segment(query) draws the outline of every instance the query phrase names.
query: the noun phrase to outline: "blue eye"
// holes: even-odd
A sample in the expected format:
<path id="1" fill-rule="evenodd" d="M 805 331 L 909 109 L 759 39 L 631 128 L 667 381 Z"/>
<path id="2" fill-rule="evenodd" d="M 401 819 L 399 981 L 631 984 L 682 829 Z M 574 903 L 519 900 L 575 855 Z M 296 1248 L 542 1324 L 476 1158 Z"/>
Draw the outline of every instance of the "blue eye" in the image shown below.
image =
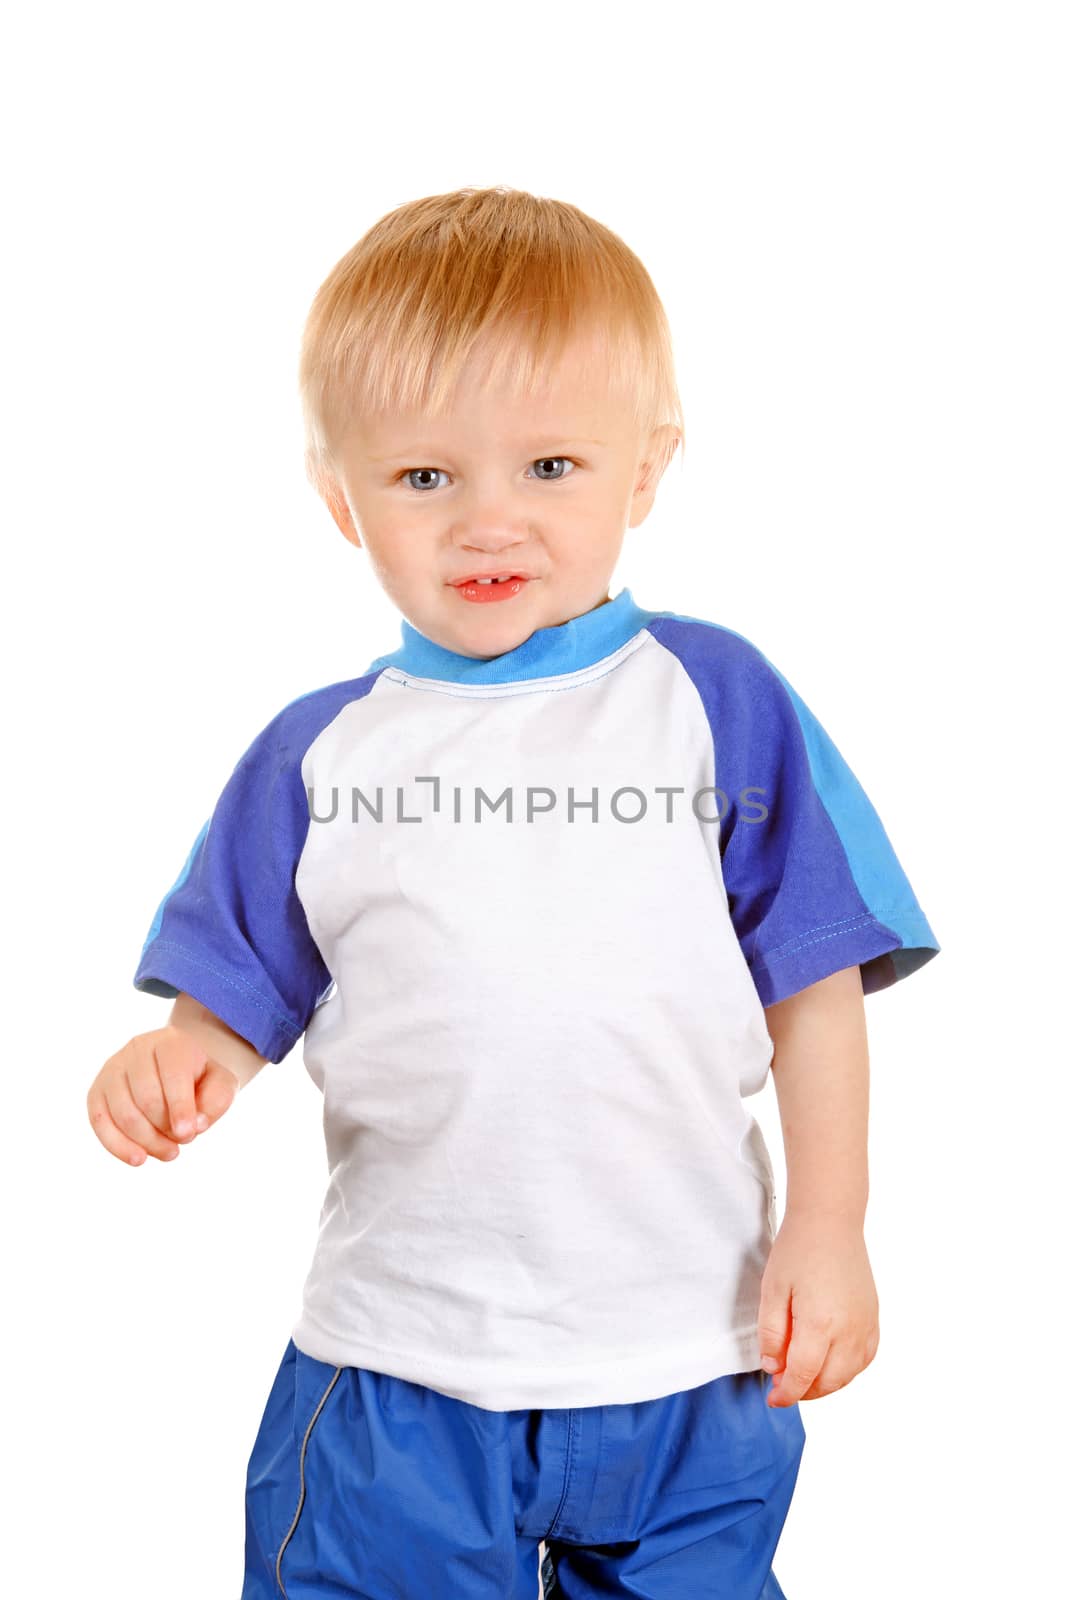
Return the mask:
<path id="1" fill-rule="evenodd" d="M 561 465 L 567 461 L 573 466 L 577 464 L 571 458 L 563 457 L 547 457 L 538 459 L 533 465 L 538 466 L 545 462 Z M 569 474 L 563 473 L 559 473 L 550 478 L 539 480 L 542 481 L 558 481 Z"/>
<path id="2" fill-rule="evenodd" d="M 399 475 L 398 481 L 406 481 L 413 478 L 443 473 L 443 469 L 424 467 L 412 469 L 407 469 Z M 573 458 L 563 457 L 544 457 L 536 460 L 532 465 L 539 466 L 547 462 L 553 465 L 568 463 L 573 467 L 577 465 Z M 418 493 L 424 493 L 435 487 L 431 484 L 423 484 L 407 483 Z M 547 482 L 558 481 L 571 474 L 560 472 L 551 477 L 541 478 L 537 481 Z"/>
<path id="3" fill-rule="evenodd" d="M 401 475 L 402 479 L 406 480 L 418 474 L 425 476 L 440 471 L 440 469 L 426 468 L 409 469 Z M 413 483 L 410 487 L 416 487 Z"/>

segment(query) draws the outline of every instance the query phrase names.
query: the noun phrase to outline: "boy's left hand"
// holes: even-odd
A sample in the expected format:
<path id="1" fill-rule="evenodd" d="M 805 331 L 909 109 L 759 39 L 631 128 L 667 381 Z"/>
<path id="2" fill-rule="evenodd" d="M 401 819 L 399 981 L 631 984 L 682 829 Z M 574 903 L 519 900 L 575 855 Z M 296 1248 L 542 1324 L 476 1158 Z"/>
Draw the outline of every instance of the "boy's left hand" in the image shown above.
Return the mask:
<path id="1" fill-rule="evenodd" d="M 879 1342 L 878 1299 L 860 1223 L 830 1216 L 806 1214 L 790 1216 L 787 1211 L 776 1236 L 763 1274 L 759 1321 L 761 1365 L 774 1375 L 768 1405 L 787 1406 L 799 1400 L 820 1398 L 845 1386 L 873 1360 Z"/>

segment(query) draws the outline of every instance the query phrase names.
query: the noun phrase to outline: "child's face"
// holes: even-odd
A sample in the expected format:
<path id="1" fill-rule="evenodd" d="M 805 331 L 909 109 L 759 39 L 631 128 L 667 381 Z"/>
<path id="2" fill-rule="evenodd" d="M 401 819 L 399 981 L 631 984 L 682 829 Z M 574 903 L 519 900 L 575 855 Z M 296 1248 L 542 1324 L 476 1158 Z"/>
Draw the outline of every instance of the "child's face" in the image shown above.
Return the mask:
<path id="1" fill-rule="evenodd" d="M 537 628 L 563 623 L 604 603 L 627 527 L 639 525 L 650 509 L 669 449 L 658 464 L 620 405 L 610 400 L 597 361 L 582 341 L 569 348 L 553 380 L 522 406 L 486 391 L 475 368 L 466 372 L 449 413 L 435 420 L 411 414 L 356 418 L 339 443 L 337 490 L 327 498 L 330 510 L 346 538 L 365 549 L 378 580 L 407 622 L 438 644 L 471 657 L 488 658 L 517 647 Z M 529 575 L 525 583 L 493 586 L 500 599 L 479 602 L 466 599 L 455 581 L 469 576 L 511 572 Z M 668 427 L 647 443 L 661 448 L 663 434 Z"/>

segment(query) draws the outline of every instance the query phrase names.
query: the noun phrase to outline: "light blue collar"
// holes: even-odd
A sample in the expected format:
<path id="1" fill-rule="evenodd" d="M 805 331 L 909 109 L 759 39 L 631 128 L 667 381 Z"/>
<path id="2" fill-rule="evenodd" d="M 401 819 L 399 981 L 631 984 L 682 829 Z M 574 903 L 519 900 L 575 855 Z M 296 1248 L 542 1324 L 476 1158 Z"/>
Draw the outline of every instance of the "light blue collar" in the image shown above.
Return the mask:
<path id="1" fill-rule="evenodd" d="M 616 652 L 657 614 L 636 606 L 629 588 L 623 588 L 617 596 L 566 622 L 536 629 L 519 646 L 492 658 L 475 658 L 455 652 L 434 642 L 402 618 L 401 623 L 402 646 L 393 653 L 376 658 L 367 672 L 390 666 L 419 677 L 468 684 L 500 684 L 577 672 Z"/>

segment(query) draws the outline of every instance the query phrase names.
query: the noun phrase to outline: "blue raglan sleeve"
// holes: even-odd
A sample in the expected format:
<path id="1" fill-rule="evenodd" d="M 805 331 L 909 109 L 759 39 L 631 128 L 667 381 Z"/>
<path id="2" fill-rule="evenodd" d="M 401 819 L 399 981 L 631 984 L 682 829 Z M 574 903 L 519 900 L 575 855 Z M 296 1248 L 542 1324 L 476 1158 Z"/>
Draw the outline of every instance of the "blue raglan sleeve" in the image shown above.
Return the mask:
<path id="1" fill-rule="evenodd" d="M 720 853 L 731 919 L 762 1003 L 767 1007 L 848 966 L 859 965 L 864 993 L 876 992 L 919 970 L 941 949 L 869 797 L 825 729 L 776 667 L 755 646 L 736 647 L 713 695 L 712 726 L 716 755 L 716 782 L 732 802 L 720 829 Z"/>
<path id="2" fill-rule="evenodd" d="M 296 720 L 282 712 L 258 735 L 234 768 L 178 875 L 160 903 L 145 940 L 133 980 L 137 990 L 171 999 L 184 991 L 206 1006 L 271 1062 L 281 1061 L 306 1029 L 312 1012 L 331 982 L 296 890 L 295 875 L 310 823 L 307 798 L 300 770 L 304 751 Z"/>

